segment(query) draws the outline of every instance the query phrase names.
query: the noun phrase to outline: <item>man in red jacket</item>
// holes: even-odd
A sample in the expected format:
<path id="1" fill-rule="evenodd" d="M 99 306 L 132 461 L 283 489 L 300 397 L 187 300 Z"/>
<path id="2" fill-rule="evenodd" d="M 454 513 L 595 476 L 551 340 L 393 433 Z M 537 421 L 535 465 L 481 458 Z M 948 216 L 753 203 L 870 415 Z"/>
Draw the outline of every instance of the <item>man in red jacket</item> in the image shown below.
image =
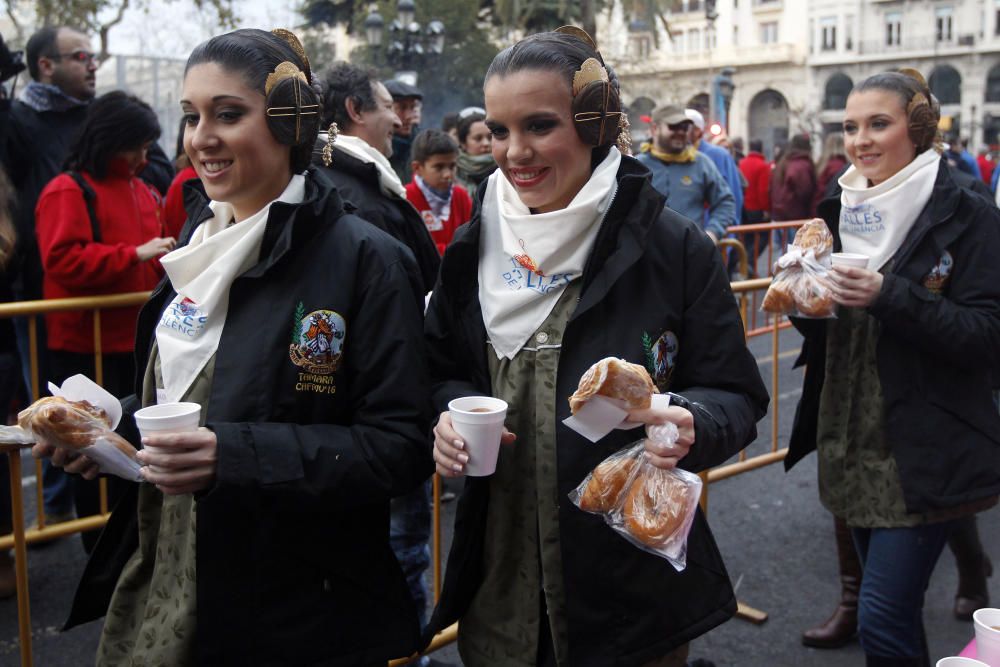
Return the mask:
<path id="1" fill-rule="evenodd" d="M 756 224 L 770 221 L 769 212 L 771 208 L 769 190 L 773 166 L 766 158 L 763 153 L 762 140 L 752 138 L 749 143 L 750 151 L 739 163 L 738 167 L 748 183 L 745 194 L 742 224 Z M 768 241 L 768 234 L 764 233 L 743 235 L 743 241 L 751 255 L 751 265 L 756 264 L 755 260 L 766 246 Z"/>
<path id="2" fill-rule="evenodd" d="M 458 144 L 444 131 L 428 129 L 421 132 L 414 140 L 411 151 L 411 165 L 413 180 L 405 186 L 407 198 L 420 214 L 440 254 L 443 254 L 456 229 L 470 219 L 472 212 L 472 202 L 468 192 L 461 186 L 453 184 L 458 154 Z"/>

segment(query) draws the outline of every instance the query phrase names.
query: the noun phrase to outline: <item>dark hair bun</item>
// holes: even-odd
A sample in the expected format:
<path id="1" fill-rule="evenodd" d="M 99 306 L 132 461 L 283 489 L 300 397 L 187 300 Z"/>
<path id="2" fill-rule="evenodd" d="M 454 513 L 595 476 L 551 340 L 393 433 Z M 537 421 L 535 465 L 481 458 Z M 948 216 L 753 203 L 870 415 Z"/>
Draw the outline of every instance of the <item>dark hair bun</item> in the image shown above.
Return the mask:
<path id="1" fill-rule="evenodd" d="M 280 143 L 291 146 L 296 146 L 306 142 L 312 145 L 319 130 L 322 110 L 321 99 L 310 85 L 297 76 L 289 76 L 275 83 L 266 97 L 267 121 L 268 126 L 274 136 Z"/>
<path id="2" fill-rule="evenodd" d="M 615 143 L 619 132 L 621 105 L 618 93 L 608 81 L 591 81 L 573 97 L 572 110 L 577 132 L 583 142 L 591 146 L 607 146 Z"/>
<path id="3" fill-rule="evenodd" d="M 929 100 L 921 93 L 917 93 L 908 108 L 908 130 L 910 139 L 914 144 L 918 152 L 923 152 L 929 149 L 937 138 L 939 117 Z"/>

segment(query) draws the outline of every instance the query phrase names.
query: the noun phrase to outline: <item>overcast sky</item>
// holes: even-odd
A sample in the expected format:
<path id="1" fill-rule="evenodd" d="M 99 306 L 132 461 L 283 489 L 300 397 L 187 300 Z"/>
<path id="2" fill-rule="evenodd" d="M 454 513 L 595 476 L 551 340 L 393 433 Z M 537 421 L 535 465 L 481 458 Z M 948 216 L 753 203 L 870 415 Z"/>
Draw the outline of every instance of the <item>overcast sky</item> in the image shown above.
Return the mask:
<path id="1" fill-rule="evenodd" d="M 128 9 L 122 23 L 111 29 L 109 40 L 110 48 L 113 54 L 175 57 L 185 59 L 192 48 L 220 30 L 211 11 L 199 12 L 191 0 L 176 0 L 169 2 L 162 0 L 149 0 L 148 9 Z M 235 0 L 234 5 L 240 21 L 239 27 L 255 27 L 269 30 L 276 27 L 292 28 L 302 19 L 293 9 L 295 0 Z"/>

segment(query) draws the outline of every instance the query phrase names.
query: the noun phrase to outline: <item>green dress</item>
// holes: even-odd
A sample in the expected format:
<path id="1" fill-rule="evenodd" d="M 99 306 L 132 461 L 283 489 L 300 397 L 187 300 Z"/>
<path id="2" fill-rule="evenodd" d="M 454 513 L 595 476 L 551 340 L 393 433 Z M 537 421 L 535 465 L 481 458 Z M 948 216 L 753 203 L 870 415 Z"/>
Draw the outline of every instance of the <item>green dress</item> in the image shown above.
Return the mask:
<path id="1" fill-rule="evenodd" d="M 568 398 L 556 395 L 556 380 L 562 335 L 578 300 L 580 280 L 567 285 L 552 312 L 513 359 L 499 359 L 491 347 L 487 348 L 493 395 L 509 403 L 506 425 L 517 437 L 515 444 L 501 448 L 496 472 L 489 480 L 490 499 L 486 519 L 487 529 L 484 546 L 484 579 L 460 624 L 459 649 L 466 667 L 534 667 L 537 658 L 540 624 L 547 621 L 558 664 L 566 665 L 568 645 L 558 519 L 559 504 L 571 501 L 558 495 L 556 455 L 556 404 Z M 543 596 L 548 619 L 541 618 Z"/>
<path id="2" fill-rule="evenodd" d="M 139 490 L 138 511 L 139 546 L 123 569 L 109 606 L 96 658 L 96 667 L 183 667 L 194 664 L 193 646 L 196 624 L 196 506 L 193 495 L 165 496 L 151 484 L 141 483 Z M 215 360 L 213 355 L 182 400 L 202 404 L 201 423 L 204 423 Z M 154 342 L 144 380 L 143 405 L 151 404 L 158 388 L 163 387 L 158 348 Z"/>

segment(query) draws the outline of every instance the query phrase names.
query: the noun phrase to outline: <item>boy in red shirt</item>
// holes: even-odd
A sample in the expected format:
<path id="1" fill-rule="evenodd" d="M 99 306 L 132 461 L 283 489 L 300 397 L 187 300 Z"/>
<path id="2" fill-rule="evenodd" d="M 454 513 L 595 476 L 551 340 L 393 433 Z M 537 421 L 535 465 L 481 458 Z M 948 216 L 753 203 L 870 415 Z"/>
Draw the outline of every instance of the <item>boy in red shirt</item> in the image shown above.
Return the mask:
<path id="1" fill-rule="evenodd" d="M 406 185 L 407 198 L 420 214 L 439 251 L 442 255 L 457 228 L 469 220 L 472 213 L 472 202 L 468 192 L 460 185 L 452 185 L 458 156 L 458 146 L 448 134 L 439 130 L 428 129 L 423 131 L 414 139 L 411 150 L 411 165 L 413 180 Z"/>

